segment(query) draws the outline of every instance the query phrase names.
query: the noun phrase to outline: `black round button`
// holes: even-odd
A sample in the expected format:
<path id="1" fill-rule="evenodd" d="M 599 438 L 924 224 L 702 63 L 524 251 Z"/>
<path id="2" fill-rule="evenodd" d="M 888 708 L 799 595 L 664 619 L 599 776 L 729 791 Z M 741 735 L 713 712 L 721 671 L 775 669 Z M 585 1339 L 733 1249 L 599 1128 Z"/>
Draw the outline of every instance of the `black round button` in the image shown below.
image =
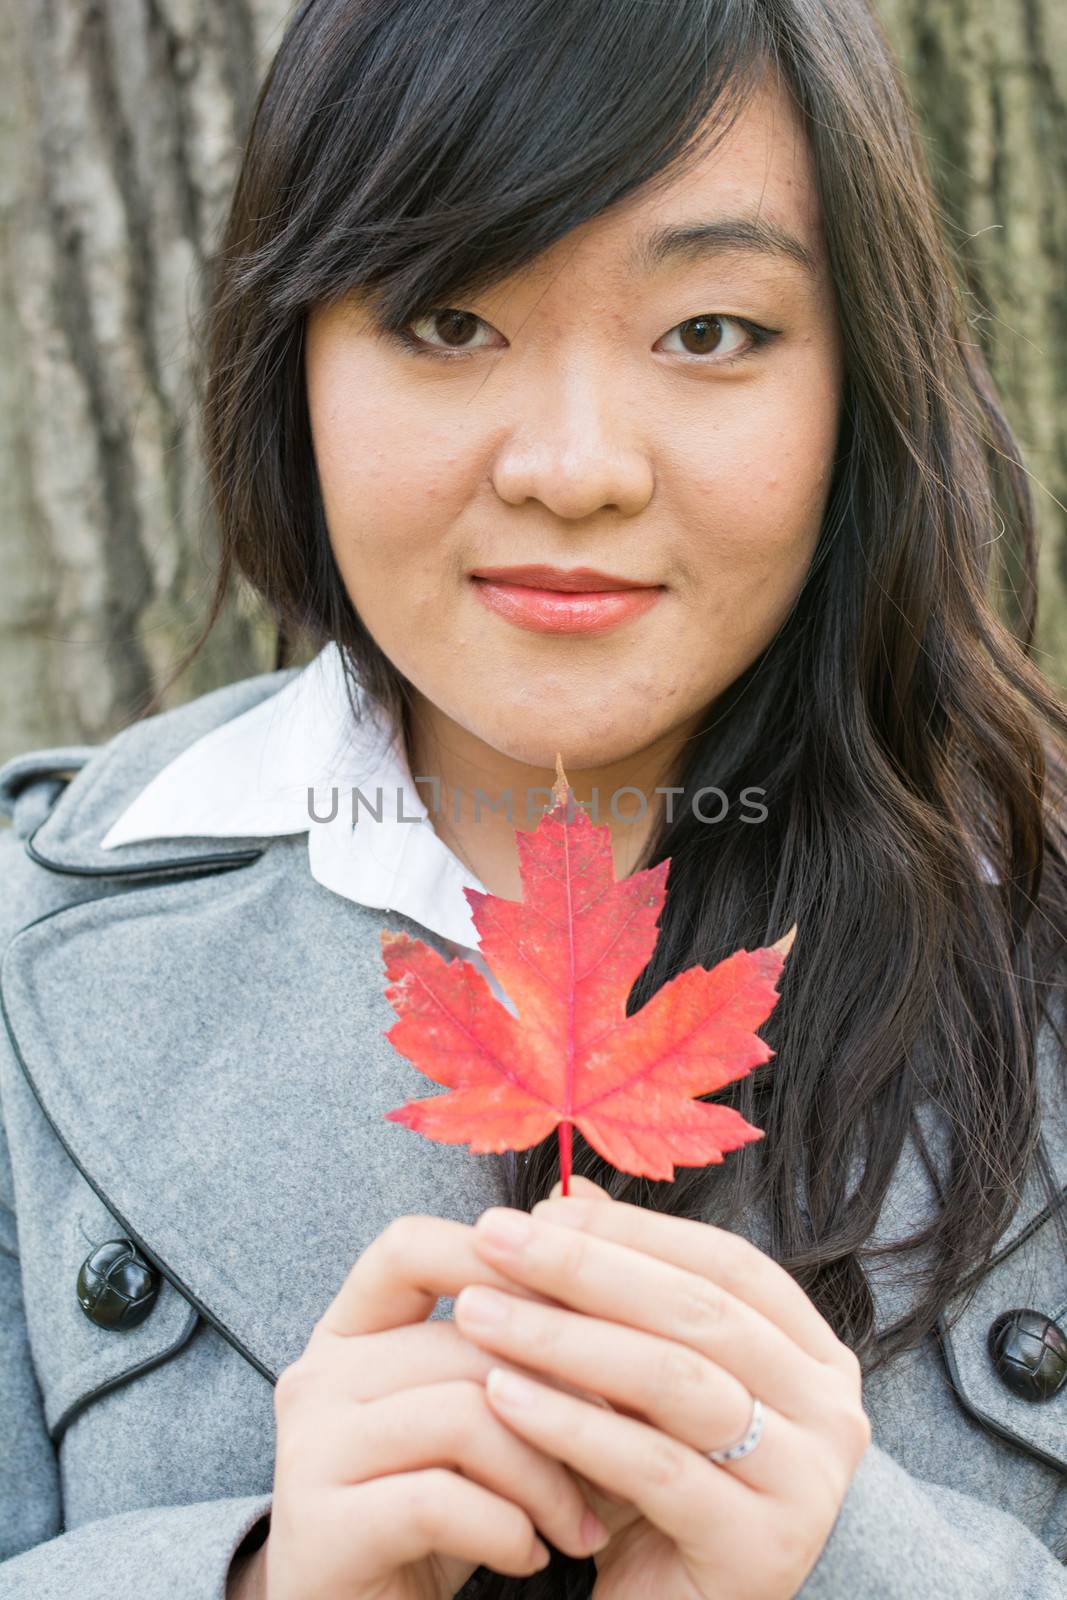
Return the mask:
<path id="1" fill-rule="evenodd" d="M 78 1300 L 85 1314 L 95 1323 L 105 1328 L 122 1331 L 137 1325 L 148 1315 L 157 1296 L 160 1282 L 159 1275 L 127 1238 L 120 1238 L 98 1245 L 82 1264 L 77 1281 Z"/>
<path id="2" fill-rule="evenodd" d="M 1041 1312 L 1030 1309 L 1016 1309 L 1000 1314 L 989 1328 L 988 1348 L 999 1377 L 1014 1393 L 1029 1401 L 1044 1401 L 1052 1398 L 1067 1384 L 1067 1335 L 1053 1319 Z"/>

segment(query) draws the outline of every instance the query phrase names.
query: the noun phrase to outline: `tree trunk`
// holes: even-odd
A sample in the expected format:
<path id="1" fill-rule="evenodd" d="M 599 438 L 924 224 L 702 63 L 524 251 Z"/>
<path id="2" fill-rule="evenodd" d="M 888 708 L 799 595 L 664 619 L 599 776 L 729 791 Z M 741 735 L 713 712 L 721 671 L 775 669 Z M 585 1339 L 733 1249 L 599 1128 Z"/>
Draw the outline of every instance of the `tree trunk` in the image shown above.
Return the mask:
<path id="1" fill-rule="evenodd" d="M 224 212 L 255 91 L 291 8 L 290 0 L 24 0 L 0 13 L 0 89 L 4 119 L 0 190 L 0 758 L 39 745 L 102 740 L 133 718 L 197 632 L 210 590 L 216 537 L 205 504 L 190 380 L 190 323 Z M 944 200 L 955 225 L 974 302 L 974 328 L 990 355 L 1033 474 L 1043 534 L 1041 638 L 1047 671 L 1067 683 L 1067 316 L 1062 287 L 1067 248 L 1067 13 L 1058 0 L 880 0 L 883 15 L 911 77 Z M 250 597 L 240 591 L 197 661 L 168 694 L 169 705 L 273 664 L 274 638 Z"/>
<path id="2" fill-rule="evenodd" d="M 1067 688 L 1067 185 L 1067 9 L 1060 0 L 878 0 L 878 8 L 906 71 L 926 137 L 928 157 L 957 248 L 972 304 L 972 326 L 988 357 L 1029 472 L 1041 539 L 1038 627 L 1039 664 L 1048 676 Z"/>
<path id="3" fill-rule="evenodd" d="M 203 623 L 217 546 L 205 505 L 190 381 L 190 314 L 198 308 L 199 274 L 222 220 L 255 90 L 289 7 L 285 0 L 21 0 L 0 19 L 0 89 L 5 107 L 0 194 L 0 758 L 38 745 L 100 741 L 131 720 Z M 274 640 L 248 596 L 239 593 L 198 659 L 172 690 L 170 704 L 273 664 Z"/>

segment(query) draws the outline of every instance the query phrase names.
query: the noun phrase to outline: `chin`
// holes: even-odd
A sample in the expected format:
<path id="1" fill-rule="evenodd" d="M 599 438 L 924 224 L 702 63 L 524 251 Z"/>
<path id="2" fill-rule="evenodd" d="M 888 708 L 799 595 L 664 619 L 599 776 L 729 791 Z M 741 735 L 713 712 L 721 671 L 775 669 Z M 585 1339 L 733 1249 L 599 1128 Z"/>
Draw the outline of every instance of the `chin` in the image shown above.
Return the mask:
<path id="1" fill-rule="evenodd" d="M 633 752 L 629 743 L 622 746 L 598 742 L 595 737 L 585 737 L 585 730 L 591 722 L 595 725 L 597 713 L 577 712 L 562 720 L 553 719 L 553 726 L 542 730 L 523 729 L 519 738 L 514 723 L 497 737 L 483 733 L 483 739 L 508 758 L 534 768 L 540 768 L 554 774 L 558 752 L 567 776 L 584 769 L 599 767 L 624 759 Z M 516 708 L 515 718 L 523 716 L 522 708 Z M 605 709 L 604 718 L 610 714 Z"/>

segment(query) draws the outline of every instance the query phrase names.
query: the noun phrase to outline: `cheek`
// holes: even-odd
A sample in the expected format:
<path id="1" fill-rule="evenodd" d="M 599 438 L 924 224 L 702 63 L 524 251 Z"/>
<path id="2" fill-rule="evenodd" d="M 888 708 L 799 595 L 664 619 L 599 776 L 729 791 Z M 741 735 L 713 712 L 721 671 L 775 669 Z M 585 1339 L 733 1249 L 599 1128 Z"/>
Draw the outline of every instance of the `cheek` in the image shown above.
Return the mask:
<path id="1" fill-rule="evenodd" d="M 449 531 L 458 518 L 465 491 L 457 476 L 463 459 L 454 441 L 418 421 L 417 408 L 399 401 L 382 375 L 369 370 L 354 373 L 349 362 L 343 381 L 330 387 L 320 371 L 317 387 L 308 385 L 314 447 L 330 543 L 346 591 L 373 638 L 402 671 L 414 676 L 418 662 L 443 656 L 450 645 L 448 608 L 442 604 L 442 563 L 449 549 Z M 374 407 L 367 407 L 361 396 L 378 395 Z"/>
<path id="2" fill-rule="evenodd" d="M 729 470 L 698 486 L 684 524 L 690 531 L 687 555 L 701 589 L 725 600 L 759 590 L 773 610 L 774 596 L 793 590 L 812 556 L 821 521 L 822 499 L 780 453 L 772 460 L 738 456 Z"/>
<path id="3" fill-rule="evenodd" d="M 818 538 L 832 472 L 837 426 L 834 394 L 829 389 L 822 398 L 817 389 L 786 385 L 780 393 L 764 396 L 724 419 L 715 436 L 712 469 L 705 450 L 681 480 L 689 484 L 681 525 L 691 531 L 688 555 L 702 586 L 724 597 L 750 594 L 758 585 L 766 610 L 793 596 L 808 566 Z"/>
<path id="4" fill-rule="evenodd" d="M 380 612 L 401 604 L 410 616 L 433 611 L 450 529 L 460 515 L 467 489 L 460 479 L 461 457 L 453 442 L 425 429 L 413 429 L 411 415 L 393 415 L 388 407 L 379 408 L 371 418 L 357 405 L 332 407 L 314 426 L 315 452 L 331 546 L 349 593 L 370 624 L 369 606 Z"/>

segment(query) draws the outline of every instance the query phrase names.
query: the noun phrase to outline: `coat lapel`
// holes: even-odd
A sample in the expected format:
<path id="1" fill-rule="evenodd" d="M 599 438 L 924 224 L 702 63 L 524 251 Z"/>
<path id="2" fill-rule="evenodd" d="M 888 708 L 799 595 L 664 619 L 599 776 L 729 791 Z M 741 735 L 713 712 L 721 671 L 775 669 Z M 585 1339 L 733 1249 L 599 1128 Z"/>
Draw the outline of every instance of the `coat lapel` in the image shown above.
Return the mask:
<path id="1" fill-rule="evenodd" d="M 76 879 L 148 880 L 187 872 L 198 873 L 251 863 L 264 849 L 264 837 L 212 837 L 181 836 L 130 843 L 118 850 L 100 848 L 100 842 L 132 796 L 139 794 L 177 755 L 225 722 L 237 717 L 283 689 L 302 669 L 294 668 L 254 676 L 216 690 L 165 713 L 135 722 L 112 739 L 60 795 L 26 842 L 27 854 L 40 865 L 57 874 Z M 93 754 L 88 746 L 71 752 L 75 757 Z M 75 759 L 71 764 L 75 769 L 86 763 Z"/>
<path id="2" fill-rule="evenodd" d="M 238 870 L 211 871 L 191 852 L 182 878 L 137 885 L 55 911 L 24 928 L 8 946 L 0 972 L 4 1018 L 22 1071 L 66 1151 L 134 1242 L 225 1337 L 271 1380 L 298 1355 L 359 1254 L 394 1216 L 413 1211 L 472 1221 L 486 1206 L 504 1201 L 502 1157 L 473 1157 L 464 1147 L 436 1144 L 384 1118 L 387 1111 L 436 1088 L 384 1039 L 396 1016 L 386 1000 L 377 930 L 385 926 L 428 938 L 426 931 L 395 912 L 371 911 L 322 888 L 308 873 L 306 836 L 277 839 Z"/>
<path id="3" fill-rule="evenodd" d="M 941 1206 L 940 1191 L 949 1168 L 948 1126 L 929 1101 L 917 1110 L 924 1143 L 938 1175 L 936 1183 L 910 1130 L 869 1244 L 874 1249 L 908 1237 L 925 1225 Z M 1062 1089 L 1061 1045 L 1047 1019 L 1039 1029 L 1036 1044 L 1036 1073 L 1045 1147 L 1053 1180 L 1053 1189 L 1061 1204 L 1067 1192 L 1067 1108 Z M 912 1310 L 918 1299 L 913 1275 L 933 1263 L 933 1251 L 928 1247 L 911 1252 L 905 1269 L 899 1256 L 877 1254 L 865 1264 L 876 1305 L 876 1329 L 882 1334 Z M 1002 1231 L 980 1275 L 1003 1261 L 1051 1216 L 1054 1207 L 1035 1164 L 1027 1175 L 1015 1213 Z M 953 1308 L 966 1304 L 972 1287 L 970 1281 L 958 1288 L 953 1298 Z M 1062 1003 L 1054 1010 L 1059 1027 L 1063 1027 Z M 1063 1316 L 1058 1307 L 1051 1314 Z"/>

